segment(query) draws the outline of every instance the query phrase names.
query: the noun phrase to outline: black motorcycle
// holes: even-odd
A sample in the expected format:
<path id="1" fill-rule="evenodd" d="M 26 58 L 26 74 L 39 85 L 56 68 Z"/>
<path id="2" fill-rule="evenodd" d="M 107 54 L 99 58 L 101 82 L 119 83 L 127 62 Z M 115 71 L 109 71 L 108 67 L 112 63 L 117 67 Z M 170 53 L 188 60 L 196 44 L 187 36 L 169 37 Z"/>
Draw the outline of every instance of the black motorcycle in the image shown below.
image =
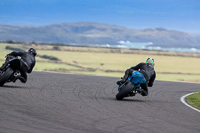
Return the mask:
<path id="1" fill-rule="evenodd" d="M 0 86 L 3 86 L 5 83 L 10 82 L 15 82 L 21 75 L 20 69 L 23 62 L 20 56 L 16 56 L 18 57 L 7 57 L 6 61 L 6 65 L 3 70 L 0 70 Z"/>
<path id="2" fill-rule="evenodd" d="M 146 81 L 143 75 L 137 71 L 133 71 L 133 72 L 131 76 L 129 76 L 128 80 L 127 80 L 122 84 L 118 86 L 118 92 L 116 96 L 117 101 L 118 100 L 122 100 L 125 97 L 135 96 L 136 94 L 141 92 L 141 88 L 140 84 L 142 84 L 146 82 Z"/>

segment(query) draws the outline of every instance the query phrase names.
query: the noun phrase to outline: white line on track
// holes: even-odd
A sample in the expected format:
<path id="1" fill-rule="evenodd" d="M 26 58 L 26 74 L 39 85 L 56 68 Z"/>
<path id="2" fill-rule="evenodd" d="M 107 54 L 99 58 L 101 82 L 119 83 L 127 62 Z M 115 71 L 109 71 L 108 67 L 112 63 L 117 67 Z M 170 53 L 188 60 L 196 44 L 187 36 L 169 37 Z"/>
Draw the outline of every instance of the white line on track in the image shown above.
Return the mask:
<path id="1" fill-rule="evenodd" d="M 180 98 L 181 102 L 187 106 L 193 109 L 193 110 L 197 110 L 195 111 L 200 112 L 200 110 L 197 109 L 188 104 L 185 100 L 186 97 L 192 94 L 197 93 L 195 92 L 191 93 L 185 95 Z"/>

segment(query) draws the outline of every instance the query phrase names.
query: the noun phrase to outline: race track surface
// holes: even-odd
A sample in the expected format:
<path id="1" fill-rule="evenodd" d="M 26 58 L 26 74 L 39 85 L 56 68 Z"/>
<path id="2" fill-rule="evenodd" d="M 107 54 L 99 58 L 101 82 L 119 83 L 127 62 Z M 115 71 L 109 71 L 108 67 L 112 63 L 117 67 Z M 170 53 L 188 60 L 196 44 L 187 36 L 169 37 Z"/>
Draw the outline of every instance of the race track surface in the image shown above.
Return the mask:
<path id="1" fill-rule="evenodd" d="M 34 72 L 29 76 L 27 84 L 23 84 L 19 82 L 6 84 L 5 87 L 0 87 L 0 133 L 200 133 L 200 115 L 198 111 L 193 110 L 181 103 L 180 97 L 188 93 L 193 92 L 200 91 L 200 84 L 155 81 L 154 86 L 149 89 L 149 96 L 145 98 L 138 94 L 134 97 L 127 98 L 121 102 L 114 99 L 117 92 L 117 87 L 116 82 L 119 78 L 104 77 L 77 75 L 62 74 L 39 72 Z"/>

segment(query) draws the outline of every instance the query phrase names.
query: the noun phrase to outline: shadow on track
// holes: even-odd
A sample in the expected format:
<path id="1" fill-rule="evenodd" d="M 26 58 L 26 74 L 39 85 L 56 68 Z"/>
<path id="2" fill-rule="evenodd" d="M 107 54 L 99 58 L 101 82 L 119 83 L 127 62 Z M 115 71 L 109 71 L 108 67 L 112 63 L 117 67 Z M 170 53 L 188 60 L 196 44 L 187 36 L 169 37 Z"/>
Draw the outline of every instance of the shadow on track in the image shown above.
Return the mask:
<path id="1" fill-rule="evenodd" d="M 150 102 L 148 100 L 134 99 L 135 98 L 129 99 L 131 98 L 127 99 L 125 98 L 122 100 L 116 100 L 116 98 L 114 97 L 98 97 L 98 99 L 105 100 L 110 100 L 108 101 L 112 100 L 110 101 L 124 102 Z"/>
<path id="2" fill-rule="evenodd" d="M 135 99 L 124 99 L 120 101 L 124 102 L 122 101 L 127 102 L 149 102 L 147 100 L 143 100 Z M 117 99 L 116 101 L 118 101 Z"/>
<path id="3" fill-rule="evenodd" d="M 10 89 L 15 88 L 22 89 L 26 89 L 26 87 L 21 86 L 17 86 L 7 85 L 3 85 L 5 86 L 1 86 L 0 88 L 12 88 Z"/>

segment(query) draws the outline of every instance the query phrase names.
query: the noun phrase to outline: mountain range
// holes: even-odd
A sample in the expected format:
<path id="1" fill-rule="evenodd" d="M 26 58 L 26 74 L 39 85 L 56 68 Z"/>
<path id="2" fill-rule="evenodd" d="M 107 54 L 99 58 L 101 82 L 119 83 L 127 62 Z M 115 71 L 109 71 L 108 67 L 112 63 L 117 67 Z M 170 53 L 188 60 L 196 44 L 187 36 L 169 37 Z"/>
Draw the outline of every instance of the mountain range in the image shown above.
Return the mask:
<path id="1" fill-rule="evenodd" d="M 99 23 L 85 22 L 79 22 L 75 23 L 67 23 L 55 24 L 44 26 L 34 26 L 12 25 L 6 25 L 0 24 L 0 40 L 5 41 L 5 40 L 22 41 L 32 42 L 57 43 L 67 44 L 88 45 L 103 45 L 107 44 L 114 45 L 119 45 L 121 41 L 126 41 L 138 43 L 151 43 L 154 47 L 159 46 L 157 47 L 170 48 L 172 47 L 177 48 L 200 48 L 200 34 L 192 34 L 184 32 L 173 30 L 168 30 L 163 28 L 147 29 L 142 29 L 140 30 L 136 29 L 132 29 L 120 26 L 115 25 L 111 25 Z"/>

